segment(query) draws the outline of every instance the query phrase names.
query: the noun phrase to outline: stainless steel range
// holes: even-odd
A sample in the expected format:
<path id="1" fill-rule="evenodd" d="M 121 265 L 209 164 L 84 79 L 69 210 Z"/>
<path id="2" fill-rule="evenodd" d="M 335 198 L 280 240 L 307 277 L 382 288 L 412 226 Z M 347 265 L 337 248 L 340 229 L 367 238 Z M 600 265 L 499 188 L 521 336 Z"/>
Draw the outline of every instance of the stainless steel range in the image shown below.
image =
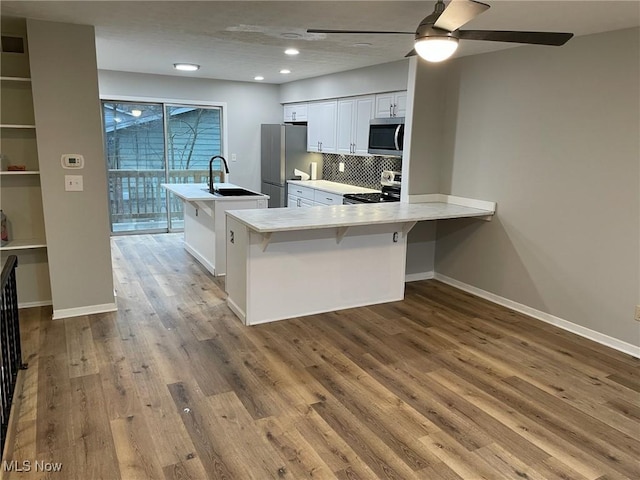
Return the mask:
<path id="1" fill-rule="evenodd" d="M 345 194 L 343 204 L 381 203 L 382 202 L 396 202 L 400 201 L 401 187 L 401 173 L 392 171 L 383 171 L 381 175 L 381 193 Z"/>

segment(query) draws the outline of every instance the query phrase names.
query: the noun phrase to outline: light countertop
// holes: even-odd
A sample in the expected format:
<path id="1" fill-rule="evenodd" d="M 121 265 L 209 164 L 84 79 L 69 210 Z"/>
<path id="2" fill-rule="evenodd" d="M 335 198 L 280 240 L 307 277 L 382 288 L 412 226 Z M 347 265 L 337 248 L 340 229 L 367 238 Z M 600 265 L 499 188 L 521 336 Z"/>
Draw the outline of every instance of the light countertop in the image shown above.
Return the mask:
<path id="1" fill-rule="evenodd" d="M 448 203 L 435 202 L 410 204 L 397 202 L 387 203 L 323 206 L 304 208 L 291 208 L 236 210 L 226 211 L 227 215 L 237 220 L 258 233 L 262 233 L 303 230 L 381 224 L 415 222 L 419 221 L 471 217 L 485 217 L 493 215 L 494 211 L 469 207 Z"/>
<path id="2" fill-rule="evenodd" d="M 308 180 L 304 181 L 300 180 L 288 180 L 287 182 L 294 185 L 311 188 L 338 195 L 368 193 L 377 193 L 381 191 L 379 190 L 356 186 L 335 182 L 324 180 Z"/>
<path id="3" fill-rule="evenodd" d="M 228 201 L 253 199 L 266 198 L 270 196 L 259 193 L 259 196 L 254 195 L 248 196 L 220 196 L 209 193 L 209 189 L 207 184 L 167 184 L 165 183 L 160 185 L 167 190 L 173 193 L 180 198 L 187 201 Z M 234 184 L 228 183 L 218 183 L 214 185 L 224 188 L 243 188 Z"/>

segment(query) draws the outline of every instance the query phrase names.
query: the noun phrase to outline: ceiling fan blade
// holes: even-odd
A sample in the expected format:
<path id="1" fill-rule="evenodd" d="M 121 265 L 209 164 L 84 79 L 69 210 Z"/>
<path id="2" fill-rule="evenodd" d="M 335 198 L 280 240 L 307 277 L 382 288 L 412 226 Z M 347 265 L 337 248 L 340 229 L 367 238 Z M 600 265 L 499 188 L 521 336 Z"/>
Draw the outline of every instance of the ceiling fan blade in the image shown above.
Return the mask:
<path id="1" fill-rule="evenodd" d="M 491 7 L 489 5 L 473 0 L 452 0 L 433 25 L 434 27 L 452 32 L 458 29 Z"/>
<path id="2" fill-rule="evenodd" d="M 410 32 L 404 31 L 375 31 L 353 30 L 346 30 L 324 29 L 306 29 L 307 33 L 316 33 L 339 34 L 408 34 L 415 35 L 415 31 Z"/>
<path id="3" fill-rule="evenodd" d="M 405 59 L 406 58 L 417 55 L 417 53 L 415 49 L 412 49 L 410 52 L 405 55 Z"/>
<path id="4" fill-rule="evenodd" d="M 492 31 L 470 30 L 456 32 L 460 39 L 469 40 L 477 40 L 532 44 L 556 46 L 564 45 L 569 39 L 573 37 L 573 33 L 547 32 L 508 31 Z"/>

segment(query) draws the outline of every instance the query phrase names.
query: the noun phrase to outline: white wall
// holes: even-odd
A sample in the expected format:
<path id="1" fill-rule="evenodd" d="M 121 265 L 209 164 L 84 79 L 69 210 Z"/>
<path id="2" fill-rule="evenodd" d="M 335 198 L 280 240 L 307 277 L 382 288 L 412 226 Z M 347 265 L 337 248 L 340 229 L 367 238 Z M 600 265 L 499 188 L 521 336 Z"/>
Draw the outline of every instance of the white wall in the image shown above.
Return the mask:
<path id="1" fill-rule="evenodd" d="M 369 94 L 382 92 L 407 90 L 408 79 L 409 59 L 368 67 L 288 83 L 280 85 L 280 103 L 300 102 Z"/>
<path id="2" fill-rule="evenodd" d="M 561 49 L 529 46 L 455 60 L 448 73 L 445 135 L 440 182 L 441 193 L 497 201 L 497 216 L 490 223 L 466 220 L 438 222 L 435 271 L 465 283 L 634 345 L 640 344 L 638 323 L 633 320 L 635 305 L 640 303 L 640 234 L 640 152 L 639 139 L 640 123 L 639 28 L 574 38 Z"/>
<path id="3" fill-rule="evenodd" d="M 243 187 L 255 190 L 260 190 L 260 125 L 264 123 L 281 123 L 283 119 L 282 107 L 279 102 L 279 87 L 275 85 L 156 75 L 100 70 L 98 74 L 100 94 L 101 98 L 110 98 L 133 97 L 141 100 L 148 99 L 156 100 L 160 99 L 181 100 L 189 103 L 210 102 L 226 103 L 227 134 L 228 144 L 226 149 L 230 171 L 230 181 Z M 235 153 L 237 161 L 232 163 L 230 156 Z"/>
<path id="4" fill-rule="evenodd" d="M 27 24 L 39 162 L 54 313 L 54 318 L 102 311 L 115 308 L 110 249 L 107 186 L 100 107 L 98 93 L 97 69 L 93 27 L 41 21 L 28 19 Z M 85 168 L 71 173 L 83 176 L 84 192 L 65 192 L 65 175 L 72 172 L 61 167 L 61 154 L 84 154 Z"/>

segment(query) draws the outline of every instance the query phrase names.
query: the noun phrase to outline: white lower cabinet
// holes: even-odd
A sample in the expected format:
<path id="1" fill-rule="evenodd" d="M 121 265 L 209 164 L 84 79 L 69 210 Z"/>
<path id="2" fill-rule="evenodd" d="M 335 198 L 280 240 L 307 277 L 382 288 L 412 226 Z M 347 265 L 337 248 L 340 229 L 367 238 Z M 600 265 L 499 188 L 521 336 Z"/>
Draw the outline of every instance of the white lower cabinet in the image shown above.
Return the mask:
<path id="1" fill-rule="evenodd" d="M 319 205 L 342 205 L 343 201 L 343 196 L 341 195 L 330 193 L 323 191 L 319 190 L 315 190 L 314 195 L 314 202 Z"/>
<path id="2" fill-rule="evenodd" d="M 312 200 L 311 200 L 293 195 L 288 195 L 287 208 L 302 208 L 316 206 L 317 204 Z"/>
<path id="3" fill-rule="evenodd" d="M 312 188 L 289 184 L 288 200 L 287 205 L 288 208 L 298 208 L 315 206 L 340 205 L 343 203 L 343 196 L 338 194 L 330 193 L 325 191 Z"/>

